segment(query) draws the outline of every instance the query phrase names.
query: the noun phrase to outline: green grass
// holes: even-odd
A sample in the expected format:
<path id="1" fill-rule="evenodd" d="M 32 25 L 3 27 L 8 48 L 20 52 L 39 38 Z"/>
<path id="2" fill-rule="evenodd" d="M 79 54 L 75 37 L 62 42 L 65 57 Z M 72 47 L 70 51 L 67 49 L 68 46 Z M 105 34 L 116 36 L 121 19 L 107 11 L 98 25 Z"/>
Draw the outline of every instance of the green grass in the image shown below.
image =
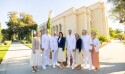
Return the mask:
<path id="1" fill-rule="evenodd" d="M 30 48 L 32 48 L 32 44 L 31 43 L 29 44 L 23 44 Z"/>
<path id="2" fill-rule="evenodd" d="M 10 46 L 11 45 L 0 45 L 0 62 L 3 60 Z"/>

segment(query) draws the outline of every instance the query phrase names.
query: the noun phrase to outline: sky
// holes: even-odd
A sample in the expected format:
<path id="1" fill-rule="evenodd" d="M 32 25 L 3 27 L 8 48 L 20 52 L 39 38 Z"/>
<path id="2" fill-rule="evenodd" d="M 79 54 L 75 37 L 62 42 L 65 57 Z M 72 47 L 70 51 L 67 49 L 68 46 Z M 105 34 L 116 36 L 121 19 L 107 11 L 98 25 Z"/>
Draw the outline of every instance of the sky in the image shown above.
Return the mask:
<path id="1" fill-rule="evenodd" d="M 0 0 L 0 23 L 2 24 L 2 28 L 7 28 L 7 27 L 5 23 L 6 22 L 8 22 L 8 12 L 12 11 L 16 11 L 20 13 L 20 12 L 24 12 L 32 15 L 37 24 L 39 25 L 47 20 L 48 16 L 48 13 L 51 9 L 53 13 L 53 16 L 55 16 L 59 14 L 72 7 L 78 8 L 84 6 L 88 6 L 95 3 L 99 1 L 103 1 L 106 2 L 107 12 L 108 11 L 111 9 L 111 4 L 109 3 L 107 3 L 107 0 Z M 115 22 L 110 19 L 108 19 L 109 27 L 112 27 L 113 29 L 118 28 L 124 29 L 124 26 L 120 24 L 117 22 Z M 108 12 L 107 13 L 108 15 Z"/>

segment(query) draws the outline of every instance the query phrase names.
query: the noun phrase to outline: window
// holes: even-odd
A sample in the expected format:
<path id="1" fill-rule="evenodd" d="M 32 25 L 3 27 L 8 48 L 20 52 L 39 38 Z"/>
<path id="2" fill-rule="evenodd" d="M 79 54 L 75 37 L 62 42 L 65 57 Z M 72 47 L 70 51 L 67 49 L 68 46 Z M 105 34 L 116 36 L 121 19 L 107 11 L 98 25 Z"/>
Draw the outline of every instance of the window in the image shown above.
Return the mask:
<path id="1" fill-rule="evenodd" d="M 62 26 L 63 25 L 59 24 L 59 29 L 60 33 L 62 30 Z"/>

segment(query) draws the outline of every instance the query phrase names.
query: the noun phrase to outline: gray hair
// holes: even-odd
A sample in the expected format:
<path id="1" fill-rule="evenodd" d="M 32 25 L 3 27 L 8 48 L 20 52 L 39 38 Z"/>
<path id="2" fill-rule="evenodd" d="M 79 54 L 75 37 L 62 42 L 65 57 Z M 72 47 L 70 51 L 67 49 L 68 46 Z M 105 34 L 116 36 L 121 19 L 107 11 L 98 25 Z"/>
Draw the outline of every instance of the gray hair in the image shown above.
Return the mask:
<path id="1" fill-rule="evenodd" d="M 84 29 L 81 31 L 86 32 L 88 31 Z"/>

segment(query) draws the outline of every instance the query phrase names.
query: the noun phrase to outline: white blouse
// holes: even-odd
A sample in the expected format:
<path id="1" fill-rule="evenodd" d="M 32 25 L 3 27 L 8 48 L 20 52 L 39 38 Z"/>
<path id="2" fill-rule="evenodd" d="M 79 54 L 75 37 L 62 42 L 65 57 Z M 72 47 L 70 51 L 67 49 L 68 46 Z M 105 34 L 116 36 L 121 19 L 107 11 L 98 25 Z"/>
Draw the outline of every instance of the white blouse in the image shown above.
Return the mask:
<path id="1" fill-rule="evenodd" d="M 94 44 L 96 46 L 94 48 L 96 52 L 99 52 L 99 49 L 101 45 L 99 39 L 98 38 L 92 39 L 91 37 L 91 44 Z"/>

